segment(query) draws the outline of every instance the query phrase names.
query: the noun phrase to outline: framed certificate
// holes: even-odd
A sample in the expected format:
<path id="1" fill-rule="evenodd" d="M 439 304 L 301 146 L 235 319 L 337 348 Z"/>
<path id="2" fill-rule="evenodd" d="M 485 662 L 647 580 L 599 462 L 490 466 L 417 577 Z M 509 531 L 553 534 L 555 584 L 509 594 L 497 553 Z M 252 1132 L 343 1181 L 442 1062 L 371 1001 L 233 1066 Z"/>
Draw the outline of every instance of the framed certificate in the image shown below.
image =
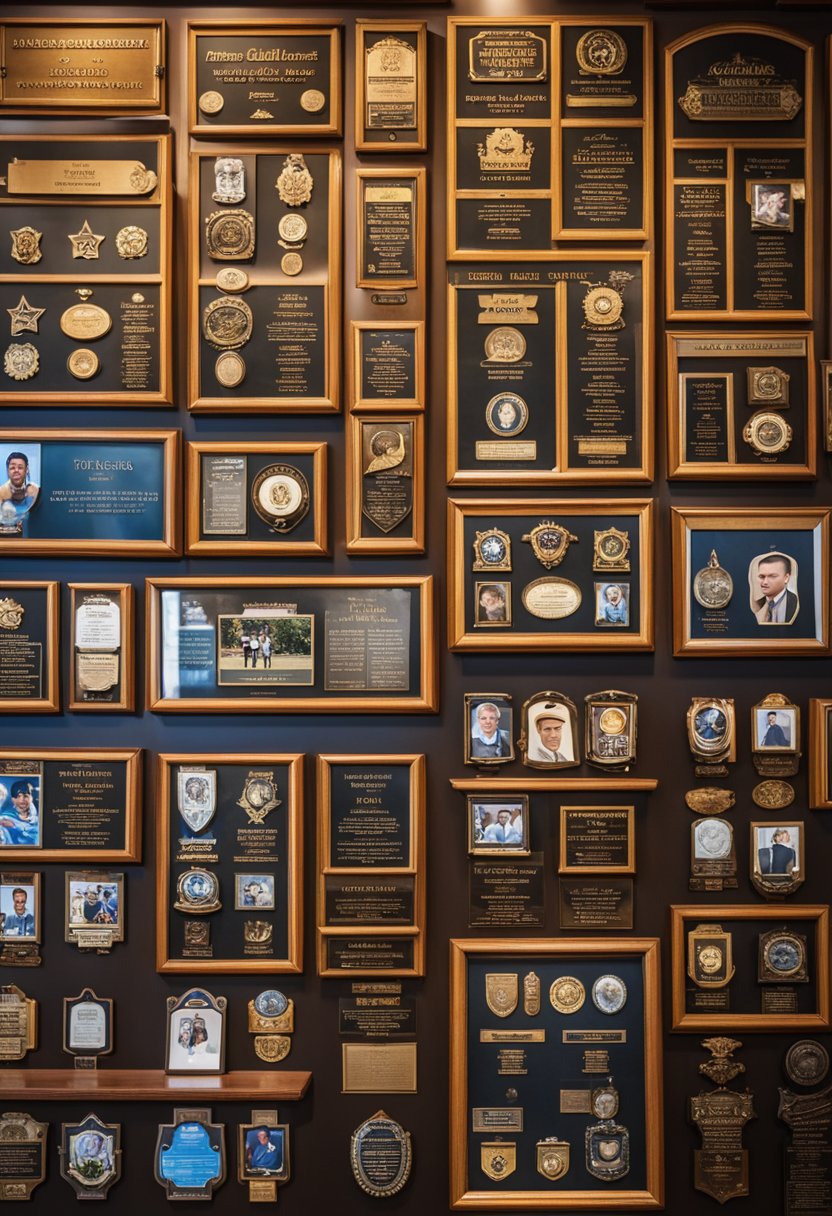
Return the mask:
<path id="1" fill-rule="evenodd" d="M 350 324 L 352 339 L 349 349 L 349 363 L 350 409 L 363 412 L 420 411 L 425 410 L 426 356 L 425 321 L 378 323 L 352 320 Z"/>
<path id="2" fill-rule="evenodd" d="M 426 190 L 427 170 L 423 168 L 388 170 L 363 168 L 356 171 L 357 202 L 357 287 L 384 290 L 424 289 L 426 281 L 427 216 L 426 211 Z"/>
<path id="3" fill-rule="evenodd" d="M 427 25 L 425 21 L 360 19 L 356 20 L 355 51 L 355 148 L 362 152 L 382 152 L 425 151 L 427 147 Z"/>
<path id="4" fill-rule="evenodd" d="M 35 713 L 58 712 L 60 708 L 59 679 L 59 622 L 60 584 L 56 582 L 27 582 L 1 581 L 0 586 L 0 713 Z"/>
<path id="5" fill-rule="evenodd" d="M 135 702 L 134 618 L 134 590 L 132 584 L 70 583 L 70 696 L 68 708 L 72 710 L 114 710 L 133 711 Z"/>

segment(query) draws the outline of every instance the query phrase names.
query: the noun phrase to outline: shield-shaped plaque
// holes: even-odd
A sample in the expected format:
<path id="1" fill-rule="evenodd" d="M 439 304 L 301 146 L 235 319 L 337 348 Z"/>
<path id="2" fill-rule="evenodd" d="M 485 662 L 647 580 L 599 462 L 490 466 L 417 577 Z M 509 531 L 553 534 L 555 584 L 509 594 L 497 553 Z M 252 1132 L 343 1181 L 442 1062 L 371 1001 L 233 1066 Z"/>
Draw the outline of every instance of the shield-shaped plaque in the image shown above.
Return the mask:
<path id="1" fill-rule="evenodd" d="M 630 1154 L 629 1135 L 627 1128 L 610 1120 L 604 1120 L 585 1129 L 586 1170 L 593 1176 L 606 1181 L 611 1181 L 625 1176 L 629 1171 L 629 1158 Z"/>
<path id="2" fill-rule="evenodd" d="M 516 1143 L 498 1141 L 481 1143 L 481 1167 L 484 1173 L 491 1179 L 495 1181 L 502 1181 L 511 1175 L 516 1169 Z"/>
<path id="3" fill-rule="evenodd" d="M 106 1199 L 108 1190 L 119 1179 L 121 1172 L 121 1124 L 105 1124 L 94 1114 L 90 1112 L 80 1124 L 64 1123 L 61 1128 L 61 1141 L 58 1148 L 61 1163 L 60 1168 L 61 1175 L 74 1189 L 78 1199 Z"/>
<path id="4" fill-rule="evenodd" d="M 217 804 L 217 777 L 216 770 L 184 768 L 178 769 L 177 778 L 178 805 L 180 814 L 190 830 L 196 834 L 204 830 L 215 816 Z"/>
<path id="5" fill-rule="evenodd" d="M 519 985 L 517 973 L 498 974 L 492 973 L 486 975 L 486 1002 L 490 1010 L 498 1017 L 507 1017 L 517 1009 L 519 995 Z"/>
<path id="6" fill-rule="evenodd" d="M 570 1143 L 552 1138 L 537 1142 L 536 1149 L 537 1171 L 549 1180 L 556 1180 L 562 1177 L 568 1172 L 570 1164 Z"/>

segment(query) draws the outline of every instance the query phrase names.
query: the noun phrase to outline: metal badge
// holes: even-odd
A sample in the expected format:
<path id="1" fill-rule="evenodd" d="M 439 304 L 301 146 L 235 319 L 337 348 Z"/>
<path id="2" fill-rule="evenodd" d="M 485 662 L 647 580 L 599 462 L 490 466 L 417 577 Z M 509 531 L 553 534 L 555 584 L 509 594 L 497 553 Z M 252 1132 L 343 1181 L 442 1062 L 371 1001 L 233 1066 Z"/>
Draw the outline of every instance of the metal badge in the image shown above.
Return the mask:
<path id="1" fill-rule="evenodd" d="M 488 1008 L 498 1017 L 505 1018 L 512 1014 L 517 1008 L 519 996 L 519 981 L 516 973 L 488 973 L 485 978 L 485 995 Z"/>
<path id="2" fill-rule="evenodd" d="M 481 1142 L 480 1148 L 481 1152 L 480 1157 L 481 1169 L 492 1181 L 503 1181 L 516 1171 L 516 1143 L 512 1142 L 497 1141 L 495 1142 Z"/>
<path id="3" fill-rule="evenodd" d="M 631 545 L 628 532 L 611 527 L 611 528 L 594 532 L 593 558 L 592 571 L 599 573 L 605 572 L 628 573 L 631 569 L 629 555 Z"/>
<path id="4" fill-rule="evenodd" d="M 35 1188 L 44 1181 L 46 1173 L 46 1146 L 49 1123 L 35 1121 L 30 1114 L 22 1112 L 4 1112 L 0 1117 L 0 1201 L 12 1201 L 29 1200 Z"/>
<path id="5" fill-rule="evenodd" d="M 596 1008 L 601 1012 L 607 1015 L 615 1015 L 623 1009 L 627 1001 L 627 988 L 625 983 L 620 977 L 610 974 L 601 975 L 593 984 L 592 991 L 592 1001 Z"/>
<path id="6" fill-rule="evenodd" d="M 86 219 L 78 233 L 74 234 L 67 234 L 72 246 L 72 259 L 97 260 L 100 256 L 100 246 L 106 238 L 104 234 L 94 234 L 89 223 Z"/>
<path id="7" fill-rule="evenodd" d="M 735 805 L 736 797 L 733 791 L 716 787 L 702 787 L 685 792 L 685 802 L 689 809 L 695 813 L 705 815 L 721 814 L 729 810 Z"/>
<path id="8" fill-rule="evenodd" d="M 277 243 L 284 247 L 299 246 L 306 240 L 308 233 L 308 222 L 304 216 L 295 212 L 291 212 L 282 216 L 278 224 L 278 232 L 280 239 Z"/>
<path id="9" fill-rule="evenodd" d="M 198 100 L 199 109 L 206 115 L 212 115 L 220 112 L 224 105 L 224 98 L 218 91 L 210 90 L 201 94 Z"/>
<path id="10" fill-rule="evenodd" d="M 818 1085 L 824 1081 L 829 1072 L 830 1060 L 828 1052 L 824 1046 L 815 1040 L 800 1040 L 792 1045 L 787 1051 L 784 1062 L 784 1067 L 789 1080 L 794 1084 L 806 1087 Z"/>
<path id="11" fill-rule="evenodd" d="M 212 769 L 181 767 L 177 770 L 177 789 L 179 813 L 191 831 L 196 834 L 202 832 L 214 818 L 217 806 L 217 771 Z"/>
<path id="12" fill-rule="evenodd" d="M 572 581 L 558 576 L 549 576 L 534 580 L 525 586 L 521 593 L 521 600 L 527 612 L 540 619 L 549 620 L 561 620 L 575 613 L 581 605 L 582 595 L 580 587 Z"/>
<path id="13" fill-rule="evenodd" d="M 298 207 L 311 201 L 314 184 L 312 176 L 301 153 L 290 153 L 287 157 L 280 174 L 275 183 L 275 187 L 282 202 L 291 207 Z"/>
<path id="14" fill-rule="evenodd" d="M 491 330 L 484 340 L 484 352 L 487 360 L 496 363 L 512 363 L 517 362 L 523 358 L 526 352 L 527 346 L 526 340 L 521 331 L 511 326 L 500 326 Z"/>
<path id="15" fill-rule="evenodd" d="M 315 89 L 308 89 L 301 94 L 300 101 L 301 106 L 307 113 L 318 113 L 323 109 L 326 103 L 326 96 L 321 90 Z"/>
<path id="16" fill-rule="evenodd" d="M 511 536 L 498 528 L 494 527 L 483 531 L 477 531 L 473 542 L 474 556 L 472 571 L 511 571 Z"/>
<path id="17" fill-rule="evenodd" d="M 205 236 L 208 253 L 213 260 L 230 261 L 246 260 L 253 257 L 255 249 L 255 228 L 254 217 L 245 209 L 235 208 L 211 213 L 205 220 Z"/>
<path id="18" fill-rule="evenodd" d="M 354 1178 L 361 1189 L 373 1197 L 388 1197 L 401 1191 L 409 1179 L 412 1166 L 412 1146 L 410 1133 L 383 1111 L 379 1110 L 355 1129 L 350 1139 L 350 1162 Z"/>
<path id="19" fill-rule="evenodd" d="M 146 256 L 148 249 L 148 234 L 146 230 L 136 225 L 127 225 L 118 231 L 115 238 L 116 249 L 121 258 L 127 260 L 134 260 Z"/>
<path id="20" fill-rule="evenodd" d="M 624 328 L 623 318 L 624 302 L 621 290 L 634 276 L 625 270 L 611 273 L 609 282 L 591 284 L 583 299 L 582 304 L 585 320 L 582 326 L 587 329 L 611 330 Z"/>
<path id="21" fill-rule="evenodd" d="M 506 438 L 511 438 L 521 433 L 526 427 L 529 416 L 529 409 L 524 399 L 517 393 L 503 391 L 490 398 L 485 408 L 485 420 L 488 427 L 493 433 Z"/>
<path id="22" fill-rule="evenodd" d="M 216 288 L 225 293 L 235 293 L 247 290 L 249 286 L 249 276 L 242 268 L 233 266 L 221 267 L 216 273 Z"/>
<path id="23" fill-rule="evenodd" d="M 81 380 L 92 379 L 97 373 L 100 367 L 100 361 L 95 352 L 87 348 L 81 348 L 72 352 L 66 362 L 67 369 L 74 378 Z"/>
<path id="24" fill-rule="evenodd" d="M 550 988 L 549 996 L 550 1002 L 554 1009 L 565 1015 L 570 1015 L 579 1011 L 585 1003 L 586 995 L 584 986 L 578 978 L 570 976 L 563 976 L 554 981 Z"/>
<path id="25" fill-rule="evenodd" d="M 246 374 L 246 365 L 244 359 L 235 351 L 226 351 L 218 356 L 215 362 L 214 373 L 218 383 L 226 388 L 236 388 L 244 381 Z"/>
<path id="26" fill-rule="evenodd" d="M 787 451 L 791 444 L 793 433 L 792 427 L 778 413 L 763 411 L 754 415 L 743 429 L 743 439 L 751 447 L 755 454 L 762 456 L 772 456 Z"/>
<path id="27" fill-rule="evenodd" d="M 745 1071 L 745 1065 L 732 1059 L 733 1052 L 742 1046 L 742 1042 L 723 1036 L 717 1036 L 703 1041 L 702 1046 L 711 1052 L 712 1058 L 699 1065 L 699 1071 L 720 1087 L 716 1091 L 700 1093 L 690 1099 L 690 1117 L 702 1134 L 702 1148 L 694 1151 L 694 1187 L 722 1203 L 732 1198 L 748 1194 L 748 1151 L 742 1147 L 742 1132 L 746 1123 L 755 1116 L 752 1094 L 747 1090 L 743 1093 L 725 1088 L 729 1082 Z"/>
<path id="28" fill-rule="evenodd" d="M 530 543 L 535 557 L 547 569 L 552 569 L 562 562 L 572 542 L 578 542 L 578 538 L 565 527 L 549 519 L 538 524 L 528 533 L 520 537 L 523 542 Z"/>
<path id="29" fill-rule="evenodd" d="M 612 1082 L 611 1077 L 607 1085 L 594 1088 L 590 1094 L 590 1111 L 595 1118 L 603 1120 L 613 1119 L 618 1114 L 620 1102 L 619 1094 Z"/>
<path id="30" fill-rule="evenodd" d="M 610 771 L 627 771 L 636 760 L 637 746 L 637 721 L 638 699 L 637 695 L 614 690 L 607 690 L 585 696 L 585 736 L 586 762 L 595 767 Z"/>
<path id="31" fill-rule="evenodd" d="M 39 244 L 44 234 L 29 226 L 25 226 L 15 230 L 11 230 L 10 234 L 12 241 L 11 257 L 22 265 L 32 265 L 38 263 L 42 258 L 42 251 Z"/>
<path id="32" fill-rule="evenodd" d="M 305 476 L 294 466 L 282 464 L 271 464 L 262 469 L 256 476 L 251 489 L 251 502 L 258 516 L 276 533 L 286 533 L 295 528 L 308 513 L 310 502 L 309 486 Z"/>
<path id="33" fill-rule="evenodd" d="M 533 972 L 529 972 L 524 978 L 523 983 L 524 1005 L 524 1011 L 527 1016 L 535 1016 L 540 1012 L 541 990 L 540 978 Z"/>
<path id="34" fill-rule="evenodd" d="M 570 1165 L 570 1143 L 553 1137 L 549 1137 L 536 1143 L 536 1161 L 537 1171 L 550 1181 L 554 1181 L 566 1175 Z"/>
<path id="35" fill-rule="evenodd" d="M 61 1127 L 61 1140 L 58 1147 L 61 1177 L 71 1185 L 78 1199 L 106 1199 L 109 1190 L 121 1177 L 121 1124 L 105 1124 L 92 1112 L 79 1123 L 63 1123 Z"/>
<path id="36" fill-rule="evenodd" d="M 277 785 L 272 771 L 250 771 L 246 779 L 243 791 L 236 804 L 246 811 L 249 823 L 262 824 L 269 813 L 281 804 L 278 794 Z"/>
<path id="37" fill-rule="evenodd" d="M 271 989 L 261 992 L 255 999 L 248 1001 L 248 1033 L 273 1035 L 278 1034 L 291 1034 L 294 1030 L 294 1003 L 278 990 Z"/>
<path id="38" fill-rule="evenodd" d="M 759 934 L 758 974 L 758 983 L 808 983 L 809 979 L 805 935 L 795 933 L 785 930 L 773 930 Z"/>
<path id="39" fill-rule="evenodd" d="M 627 1175 L 630 1167 L 630 1150 L 628 1129 L 610 1119 L 602 1121 L 585 1129 L 585 1163 L 587 1171 L 595 1177 L 603 1181 L 614 1181 Z"/>
<path id="40" fill-rule="evenodd" d="M 180 875 L 177 881 L 177 898 L 173 905 L 175 909 L 193 915 L 206 915 L 219 910 L 222 906 L 219 896 L 219 881 L 216 875 L 206 869 L 191 869 Z"/>
<path id="41" fill-rule="evenodd" d="M 39 355 L 37 349 L 30 343 L 21 344 L 17 343 L 11 343 L 4 353 L 4 371 L 12 380 L 21 381 L 27 380 L 36 375 L 39 369 Z"/>
<path id="42" fill-rule="evenodd" d="M 226 205 L 235 205 L 244 201 L 246 195 L 244 162 L 241 158 L 228 156 L 221 156 L 216 158 L 214 166 L 215 182 L 215 189 L 211 196 L 214 202 Z"/>
<path id="43" fill-rule="evenodd" d="M 793 803 L 796 795 L 794 787 L 784 780 L 769 779 L 758 783 L 752 791 L 752 801 L 762 809 L 771 811 L 785 809 Z"/>
<path id="44" fill-rule="evenodd" d="M 203 335 L 210 344 L 219 349 L 233 349 L 243 346 L 250 339 L 253 328 L 253 313 L 244 299 L 230 296 L 224 296 L 211 301 L 203 311 Z"/>
<path id="45" fill-rule="evenodd" d="M 284 1035 L 260 1034 L 254 1037 L 253 1044 L 256 1056 L 265 1062 L 272 1063 L 278 1063 L 285 1059 L 290 1052 L 292 1043 L 291 1036 Z"/>
<path id="46" fill-rule="evenodd" d="M 716 550 L 712 550 L 710 556 L 708 565 L 697 572 L 693 580 L 693 593 L 696 600 L 703 608 L 714 610 L 725 608 L 730 601 L 733 594 L 733 582 L 729 572 L 720 566 Z"/>
<path id="47" fill-rule="evenodd" d="M 789 387 L 790 375 L 774 365 L 767 367 L 747 367 L 747 387 L 749 404 L 784 405 L 789 405 Z"/>
<path id="48" fill-rule="evenodd" d="M 15 337 L 25 332 L 39 333 L 39 320 L 46 310 L 45 308 L 33 308 L 22 293 L 18 304 L 14 307 L 6 310 L 10 318 L 11 330 L 11 336 Z"/>
<path id="49" fill-rule="evenodd" d="M 716 989 L 726 987 L 735 974 L 732 952 L 732 933 L 723 930 L 720 924 L 700 924 L 688 933 L 688 956 L 687 973 L 696 986 L 705 989 Z"/>

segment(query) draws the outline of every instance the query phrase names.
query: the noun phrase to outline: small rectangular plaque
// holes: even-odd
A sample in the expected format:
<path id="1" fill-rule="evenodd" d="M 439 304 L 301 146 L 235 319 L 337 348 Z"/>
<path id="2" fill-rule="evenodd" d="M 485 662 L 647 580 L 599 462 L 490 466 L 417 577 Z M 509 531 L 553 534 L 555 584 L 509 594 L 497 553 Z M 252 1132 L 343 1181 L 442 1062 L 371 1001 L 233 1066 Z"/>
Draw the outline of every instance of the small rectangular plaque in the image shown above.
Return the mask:
<path id="1" fill-rule="evenodd" d="M 371 1045 L 360 1043 L 346 1043 L 342 1045 L 342 1093 L 417 1093 L 417 1043 Z"/>

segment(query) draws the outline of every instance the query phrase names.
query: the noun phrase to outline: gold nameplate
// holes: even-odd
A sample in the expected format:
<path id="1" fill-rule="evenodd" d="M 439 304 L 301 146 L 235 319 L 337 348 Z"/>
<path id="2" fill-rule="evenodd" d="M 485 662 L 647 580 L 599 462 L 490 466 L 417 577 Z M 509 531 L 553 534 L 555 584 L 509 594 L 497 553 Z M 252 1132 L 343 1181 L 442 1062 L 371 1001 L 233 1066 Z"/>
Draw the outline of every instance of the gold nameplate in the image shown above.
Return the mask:
<path id="1" fill-rule="evenodd" d="M 545 1030 L 541 1029 L 511 1031 L 513 1030 L 480 1030 L 480 1043 L 536 1043 L 545 1041 Z"/>
<path id="2" fill-rule="evenodd" d="M 138 161 L 120 160 L 24 160 L 16 158 L 7 166 L 7 194 L 12 195 L 99 195 L 140 196 L 149 194 L 157 185 L 157 174 Z"/>

